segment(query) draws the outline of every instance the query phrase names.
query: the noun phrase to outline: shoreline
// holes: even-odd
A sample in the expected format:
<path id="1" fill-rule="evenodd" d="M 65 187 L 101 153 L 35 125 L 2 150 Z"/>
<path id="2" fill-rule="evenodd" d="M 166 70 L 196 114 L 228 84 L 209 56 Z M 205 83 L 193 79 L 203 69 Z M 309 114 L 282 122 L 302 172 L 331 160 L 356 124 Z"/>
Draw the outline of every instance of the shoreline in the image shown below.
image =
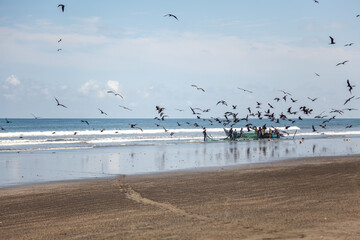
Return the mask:
<path id="1" fill-rule="evenodd" d="M 249 164 L 245 166 L 210 169 L 130 176 L 121 176 L 113 178 L 70 181 L 4 188 L 0 190 L 0 233 L 6 239 L 31 238 L 38 239 L 76 239 L 80 238 L 93 239 L 150 239 L 154 238 L 199 239 L 232 239 L 236 238 L 257 239 L 272 238 L 281 239 L 356 239 L 360 234 L 360 155 L 347 156 L 304 158 L 265 163 Z"/>

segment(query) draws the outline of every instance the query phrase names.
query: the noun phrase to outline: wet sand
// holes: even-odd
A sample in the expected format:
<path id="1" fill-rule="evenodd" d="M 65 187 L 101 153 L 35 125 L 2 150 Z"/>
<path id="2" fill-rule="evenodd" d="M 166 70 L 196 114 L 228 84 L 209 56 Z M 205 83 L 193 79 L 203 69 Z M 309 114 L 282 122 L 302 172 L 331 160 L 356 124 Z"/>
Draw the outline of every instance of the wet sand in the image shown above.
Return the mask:
<path id="1" fill-rule="evenodd" d="M 339 157 L 309 158 L 228 168 L 126 177 L 122 176 L 116 178 L 22 186 L 0 189 L 0 235 L 2 239 L 360 239 L 360 156 Z"/>

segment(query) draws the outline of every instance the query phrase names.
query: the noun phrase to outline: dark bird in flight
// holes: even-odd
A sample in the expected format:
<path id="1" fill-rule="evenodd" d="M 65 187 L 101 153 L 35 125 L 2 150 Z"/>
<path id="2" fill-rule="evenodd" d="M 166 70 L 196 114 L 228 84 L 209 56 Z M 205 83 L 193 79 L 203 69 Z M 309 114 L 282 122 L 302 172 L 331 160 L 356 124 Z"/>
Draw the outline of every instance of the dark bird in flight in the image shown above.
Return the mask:
<path id="1" fill-rule="evenodd" d="M 285 95 L 289 95 L 292 96 L 290 93 L 283 90 L 278 90 L 284 93 Z"/>
<path id="2" fill-rule="evenodd" d="M 58 99 L 56 97 L 55 99 L 57 103 L 57 106 L 63 106 L 61 107 L 68 108 L 64 105 L 59 103 Z"/>
<path id="3" fill-rule="evenodd" d="M 195 85 L 191 85 L 191 87 L 193 87 L 197 89 L 198 90 L 200 90 L 204 92 L 206 91 L 202 88 Z"/>
<path id="4" fill-rule="evenodd" d="M 337 64 L 336 65 L 336 66 L 343 65 L 348 62 L 350 61 L 348 60 L 341 62 Z"/>
<path id="5" fill-rule="evenodd" d="M 278 103 L 280 100 L 281 99 L 277 97 L 273 99 L 276 100 Z"/>
<path id="6" fill-rule="evenodd" d="M 290 98 L 293 103 L 294 103 L 298 100 L 296 100 L 292 98 Z"/>
<path id="7" fill-rule="evenodd" d="M 168 14 L 164 15 L 164 17 L 169 16 L 167 17 L 172 17 L 179 21 L 177 17 L 175 15 L 171 14 Z"/>
<path id="8" fill-rule="evenodd" d="M 270 108 L 274 108 L 269 102 L 268 105 Z"/>
<path id="9" fill-rule="evenodd" d="M 39 117 L 38 117 L 33 114 L 32 115 L 35 119 L 39 119 Z"/>
<path id="10" fill-rule="evenodd" d="M 130 128 L 137 128 L 141 130 L 143 133 L 143 129 L 139 127 L 136 127 L 137 124 L 129 124 L 130 126 Z"/>
<path id="11" fill-rule="evenodd" d="M 319 77 L 321 76 L 317 73 L 314 74 Z"/>
<path id="12" fill-rule="evenodd" d="M 157 110 L 159 114 L 166 109 L 164 107 L 156 106 L 156 110 Z"/>
<path id="13" fill-rule="evenodd" d="M 251 91 L 246 89 L 240 88 L 238 86 L 238 89 L 243 91 L 245 92 L 254 93 Z"/>
<path id="14" fill-rule="evenodd" d="M 11 123 L 11 121 L 9 121 L 6 117 L 5 119 L 6 123 Z"/>
<path id="15" fill-rule="evenodd" d="M 106 113 L 100 109 L 98 107 L 98 109 L 101 113 L 102 114 L 108 115 L 106 114 L 108 113 Z"/>
<path id="16" fill-rule="evenodd" d="M 344 128 L 352 128 L 352 125 L 349 125 Z"/>
<path id="17" fill-rule="evenodd" d="M 351 111 L 353 110 L 357 110 L 359 109 L 351 108 L 347 108 L 342 110 L 346 110 Z"/>
<path id="18" fill-rule="evenodd" d="M 90 123 L 86 120 L 81 120 L 81 122 L 86 123 L 88 126 L 89 124 Z"/>
<path id="19" fill-rule="evenodd" d="M 360 14 L 359 14 L 357 15 L 356 16 L 356 17 L 360 17 Z"/>
<path id="20" fill-rule="evenodd" d="M 346 44 L 343 46 L 348 47 L 346 46 L 351 46 L 355 43 L 348 43 L 350 44 Z"/>
<path id="21" fill-rule="evenodd" d="M 64 12 L 65 5 L 61 4 L 59 4 L 58 7 L 61 7 L 62 12 Z"/>
<path id="22" fill-rule="evenodd" d="M 122 98 L 123 100 L 123 96 L 118 93 L 115 92 L 111 90 L 108 90 L 107 93 L 111 93 L 115 95 L 116 96 L 118 96 Z"/>
<path id="23" fill-rule="evenodd" d="M 133 110 L 125 106 L 120 105 L 118 106 L 126 110 L 132 111 Z"/>
<path id="24" fill-rule="evenodd" d="M 58 52 L 62 50 L 60 47 L 59 49 L 57 49 Z"/>
<path id="25" fill-rule="evenodd" d="M 347 86 L 349 89 L 350 94 L 352 94 L 352 90 L 354 86 L 355 88 L 355 85 L 351 85 L 349 81 L 349 78 L 347 81 Z"/>
<path id="26" fill-rule="evenodd" d="M 313 132 L 316 132 L 316 130 L 313 124 L 312 127 Z"/>
<path id="27" fill-rule="evenodd" d="M 62 40 L 61 37 L 58 41 L 59 44 Z"/>
<path id="28" fill-rule="evenodd" d="M 346 105 L 349 101 L 355 97 L 356 96 L 353 96 L 349 98 L 345 101 L 344 105 Z"/>
<path id="29" fill-rule="evenodd" d="M 309 97 L 307 98 L 314 102 L 315 101 L 319 98 L 313 98 L 313 99 Z"/>
<path id="30" fill-rule="evenodd" d="M 329 35 L 330 41 L 329 45 L 330 43 L 330 45 L 335 44 L 334 38 L 330 36 Z"/>
<path id="31" fill-rule="evenodd" d="M 220 103 L 226 106 L 228 106 L 226 102 L 227 101 L 221 100 L 219 101 L 218 101 L 216 105 L 220 104 Z"/>
<path id="32" fill-rule="evenodd" d="M 5 131 L 5 129 L 1 126 L 0 125 L 0 130 Z"/>
<path id="33" fill-rule="evenodd" d="M 314 2 L 319 4 L 320 3 L 316 0 L 314 0 Z"/>

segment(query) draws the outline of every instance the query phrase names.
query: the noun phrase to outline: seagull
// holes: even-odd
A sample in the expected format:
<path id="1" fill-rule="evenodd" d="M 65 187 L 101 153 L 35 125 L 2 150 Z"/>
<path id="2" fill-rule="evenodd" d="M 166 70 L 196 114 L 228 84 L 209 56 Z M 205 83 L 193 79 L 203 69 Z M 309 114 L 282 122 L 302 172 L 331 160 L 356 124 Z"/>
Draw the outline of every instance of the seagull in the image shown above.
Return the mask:
<path id="1" fill-rule="evenodd" d="M 314 0 L 314 2 L 319 4 L 320 3 L 316 0 Z"/>
<path id="2" fill-rule="evenodd" d="M 351 128 L 352 126 L 353 125 L 349 125 L 344 128 Z"/>
<path id="3" fill-rule="evenodd" d="M 169 16 L 167 17 L 172 17 L 179 21 L 177 17 L 175 15 L 171 14 L 168 14 L 164 15 L 164 17 Z"/>
<path id="4" fill-rule="evenodd" d="M 0 125 L 0 130 L 5 131 L 5 129 L 1 126 Z"/>
<path id="5" fill-rule="evenodd" d="M 221 100 L 219 101 L 218 101 L 216 105 L 220 104 L 220 103 L 226 106 L 228 106 L 226 102 L 227 101 Z"/>
<path id="6" fill-rule="evenodd" d="M 122 98 L 123 100 L 123 96 L 118 93 L 114 92 L 115 91 L 108 90 L 107 93 L 111 93 L 115 95 L 116 96 L 118 96 Z"/>
<path id="7" fill-rule="evenodd" d="M 238 89 L 243 91 L 245 92 L 254 93 L 251 91 L 246 89 L 240 88 L 238 86 Z"/>
<path id="8" fill-rule="evenodd" d="M 129 124 L 130 126 L 130 128 L 137 128 L 141 130 L 143 133 L 143 129 L 139 127 L 136 127 L 137 124 Z"/>
<path id="9" fill-rule="evenodd" d="M 307 98 L 314 102 L 315 101 L 319 98 L 315 98 L 313 99 L 309 97 Z"/>
<path id="10" fill-rule="evenodd" d="M 347 108 L 342 110 L 346 110 L 351 111 L 353 110 L 357 110 L 359 109 L 351 108 Z"/>
<path id="11" fill-rule="evenodd" d="M 290 93 L 283 90 L 278 90 L 284 93 L 285 95 L 289 95 L 292 96 Z"/>
<path id="12" fill-rule="evenodd" d="M 316 132 L 316 130 L 313 124 L 312 127 L 313 132 Z"/>
<path id="13" fill-rule="evenodd" d="M 68 108 L 64 105 L 59 103 L 58 99 L 56 97 L 55 99 L 57 103 L 57 106 L 63 106 L 61 107 Z"/>
<path id="14" fill-rule="evenodd" d="M 6 123 L 11 123 L 11 121 L 9 121 L 6 117 L 5 119 Z"/>
<path id="15" fill-rule="evenodd" d="M 98 107 L 98 109 L 101 113 L 102 114 L 108 115 L 106 114 L 108 113 L 106 113 L 100 109 Z"/>
<path id="16" fill-rule="evenodd" d="M 61 7 L 62 12 L 64 12 L 65 5 L 61 4 L 59 4 L 58 7 Z"/>
<path id="17" fill-rule="evenodd" d="M 336 66 L 343 65 L 348 62 L 350 61 L 348 60 L 341 62 L 337 64 L 336 65 Z"/>
<path id="18" fill-rule="evenodd" d="M 198 90 L 200 90 L 204 92 L 206 91 L 202 88 L 198 87 L 195 85 L 190 85 L 193 87 L 197 89 Z"/>
<path id="19" fill-rule="evenodd" d="M 59 44 L 62 40 L 61 37 L 58 41 Z"/>
<path id="20" fill-rule="evenodd" d="M 62 50 L 60 47 L 59 49 L 57 49 L 58 52 Z"/>
<path id="21" fill-rule="evenodd" d="M 353 96 L 349 98 L 345 101 L 344 105 L 346 105 L 349 101 L 355 97 L 356 96 Z"/>
<path id="22" fill-rule="evenodd" d="M 348 47 L 346 46 L 351 46 L 355 43 L 348 43 L 350 44 L 346 44 L 343 46 Z"/>
<path id="23" fill-rule="evenodd" d="M 133 110 L 125 106 L 120 105 L 118 106 L 126 110 L 132 111 Z"/>
<path id="24" fill-rule="evenodd" d="M 32 115 L 35 119 L 39 119 L 39 117 L 38 117 L 33 114 Z"/>
<path id="25" fill-rule="evenodd" d="M 330 44 L 329 42 L 330 45 L 335 44 L 334 39 L 333 37 L 329 36 L 330 40 Z"/>
<path id="26" fill-rule="evenodd" d="M 319 77 L 321 76 L 319 74 L 315 72 L 315 75 Z"/>
<path id="27" fill-rule="evenodd" d="M 89 124 L 90 123 L 86 120 L 81 120 L 81 122 L 83 122 L 87 124 L 88 126 Z"/>
<path id="28" fill-rule="evenodd" d="M 351 92 L 353 88 L 354 86 L 355 88 L 355 85 L 351 85 L 349 81 L 349 78 L 347 81 L 347 86 L 349 89 L 350 94 L 352 94 L 352 92 Z"/>

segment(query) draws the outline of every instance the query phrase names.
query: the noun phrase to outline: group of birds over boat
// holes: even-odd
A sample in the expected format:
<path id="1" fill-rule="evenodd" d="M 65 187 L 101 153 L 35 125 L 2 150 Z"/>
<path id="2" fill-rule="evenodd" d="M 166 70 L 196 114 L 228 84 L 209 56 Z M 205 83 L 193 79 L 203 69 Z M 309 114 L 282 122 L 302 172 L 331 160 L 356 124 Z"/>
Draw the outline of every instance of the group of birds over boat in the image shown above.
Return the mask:
<path id="1" fill-rule="evenodd" d="M 229 104 L 224 100 L 220 99 L 214 106 L 224 106 L 231 109 L 231 111 L 227 110 L 222 117 L 202 117 L 202 114 L 210 112 L 211 108 L 203 109 L 198 107 L 190 106 L 188 110 L 201 122 L 192 123 L 188 122 L 182 123 L 177 122 L 178 127 L 183 124 L 192 125 L 197 128 L 204 128 L 208 126 L 213 126 L 215 122 L 224 126 L 234 127 L 241 122 L 246 122 L 241 126 L 247 128 L 248 132 L 256 127 L 251 122 L 252 119 L 268 119 L 275 124 L 282 124 L 286 131 L 291 125 L 299 121 L 303 120 L 303 117 L 312 117 L 314 110 L 314 109 L 303 104 L 297 109 L 293 110 L 293 105 L 287 107 L 286 113 L 275 114 L 274 110 L 274 106 L 277 102 L 281 101 L 293 104 L 299 101 L 290 92 L 283 90 L 277 90 L 283 94 L 265 103 L 256 101 L 256 108 L 247 107 L 247 116 L 239 117 L 237 112 L 238 106 L 234 104 Z M 333 108 L 327 112 L 330 115 L 324 115 L 324 111 L 312 118 L 324 119 L 325 120 L 318 126 L 311 125 L 312 131 L 317 132 L 318 127 L 325 129 L 328 123 L 346 111 L 355 111 L 359 109 L 349 107 L 343 108 Z M 155 123 L 156 127 L 163 128 L 165 132 L 173 136 L 174 132 L 168 130 L 162 123 L 169 117 L 165 112 L 166 108 L 158 105 L 155 108 L 157 115 L 153 118 L 159 122 Z M 344 84 L 351 96 L 345 99 L 343 106 L 347 105 L 349 102 L 360 99 L 359 97 L 353 95 L 353 90 L 356 86 L 351 83 L 348 78 Z M 206 94 L 205 88 L 193 84 L 189 87 Z M 142 127 L 137 124 L 129 123 L 129 128 L 136 129 L 143 131 Z M 254 91 L 239 87 L 237 89 L 246 94 L 254 94 Z M 123 95 L 112 90 L 106 92 L 120 98 L 124 99 Z M 57 107 L 68 108 L 55 97 L 54 98 Z M 178 17 L 171 13 L 163 15 L 179 21 Z M 329 45 L 335 45 L 336 43 L 333 36 L 329 36 Z M 345 60 L 336 64 L 335 66 L 345 65 L 350 60 Z M 306 97 L 311 102 L 318 101 L 318 97 Z M 58 7 L 63 13 L 65 10 L 65 4 L 59 4 Z M 109 116 L 106 112 L 98 108 L 100 115 Z M 87 120 L 81 119 L 80 121 L 89 126 L 92 124 Z M 350 47 L 355 44 L 351 42 L 344 45 L 344 47 Z M 118 106 L 129 111 L 133 110 L 122 105 Z M 12 122 L 5 118 L 5 123 L 9 124 Z M 0 125 L 0 130 L 5 131 L 4 127 Z M 176 109 L 177 111 L 184 112 L 184 109 Z M 319 73 L 315 73 L 316 77 L 321 77 Z M 314 0 L 315 3 L 319 4 L 319 0 Z M 58 43 L 62 42 L 62 38 L 59 38 Z M 351 128 L 352 124 L 344 127 Z M 35 119 L 40 118 L 32 114 Z M 100 129 L 102 133 L 106 129 Z M 62 51 L 60 47 L 57 51 Z M 78 133 L 74 131 L 74 136 Z M 263 127 L 267 128 L 265 123 Z M 281 132 L 287 133 L 285 130 Z M 355 16 L 360 18 L 360 15 Z"/>

